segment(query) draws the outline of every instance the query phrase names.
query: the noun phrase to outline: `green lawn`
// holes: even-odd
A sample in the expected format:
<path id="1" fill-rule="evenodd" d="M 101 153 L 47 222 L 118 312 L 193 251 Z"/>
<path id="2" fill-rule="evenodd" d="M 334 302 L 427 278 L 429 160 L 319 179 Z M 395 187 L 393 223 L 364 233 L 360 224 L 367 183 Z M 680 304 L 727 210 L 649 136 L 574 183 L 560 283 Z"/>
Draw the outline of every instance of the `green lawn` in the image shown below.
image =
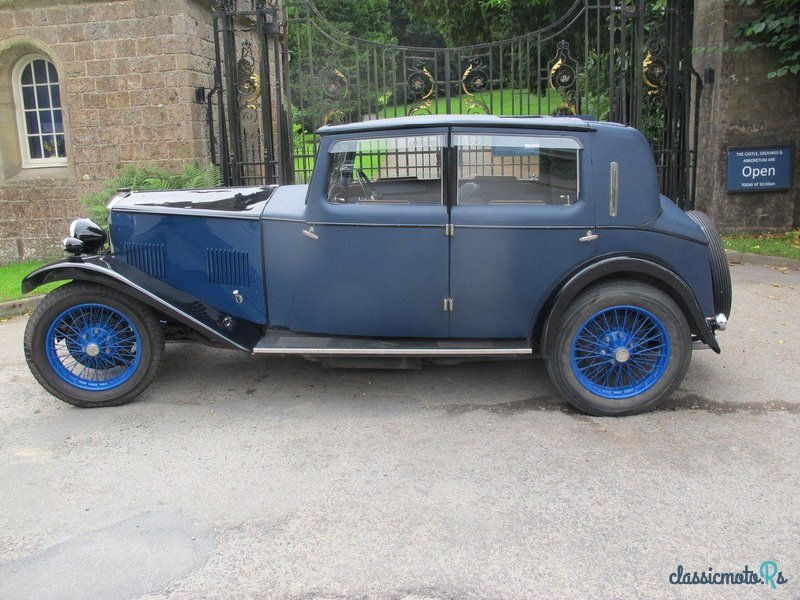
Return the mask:
<path id="1" fill-rule="evenodd" d="M 21 290 L 21 282 L 25 275 L 46 263 L 48 261 L 27 261 L 0 265 L 0 302 L 19 299 L 23 297 Z M 43 286 L 34 291 L 31 295 L 46 293 L 66 282 L 60 281 Z"/>
<path id="2" fill-rule="evenodd" d="M 541 112 L 539 108 L 540 100 L 535 91 L 530 93 L 526 90 L 505 89 L 475 94 L 472 98 L 473 105 L 466 101 L 468 96 L 455 97 L 451 98 L 451 113 L 456 114 L 468 114 L 472 112 L 482 114 L 486 112 L 481 103 L 488 107 L 491 114 L 500 115 L 549 115 L 562 104 L 562 98 L 560 94 L 550 91 L 541 97 Z M 381 118 L 400 116 L 405 116 L 413 109 L 414 103 L 395 106 L 390 102 L 388 106 L 379 110 L 377 114 Z M 415 114 L 419 115 L 432 114 L 446 114 L 446 98 L 438 98 L 425 108 L 418 110 Z"/>
<path id="3" fill-rule="evenodd" d="M 783 233 L 745 234 L 731 234 L 723 236 L 724 248 L 738 251 L 776 256 L 795 259 L 800 259 L 800 228 Z"/>

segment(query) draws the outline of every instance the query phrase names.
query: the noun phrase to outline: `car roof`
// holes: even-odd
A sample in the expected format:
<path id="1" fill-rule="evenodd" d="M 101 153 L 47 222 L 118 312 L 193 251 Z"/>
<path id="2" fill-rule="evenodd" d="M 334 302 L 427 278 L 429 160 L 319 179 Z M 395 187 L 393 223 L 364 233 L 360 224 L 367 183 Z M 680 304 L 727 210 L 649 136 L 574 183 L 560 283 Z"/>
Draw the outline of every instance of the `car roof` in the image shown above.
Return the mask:
<path id="1" fill-rule="evenodd" d="M 330 134 L 353 133 L 392 129 L 431 127 L 462 126 L 506 127 L 565 130 L 574 131 L 593 131 L 599 123 L 576 117 L 528 116 L 480 115 L 461 115 L 448 114 L 444 115 L 426 115 L 376 119 L 343 124 L 325 125 L 317 129 L 317 133 L 324 135 Z"/>

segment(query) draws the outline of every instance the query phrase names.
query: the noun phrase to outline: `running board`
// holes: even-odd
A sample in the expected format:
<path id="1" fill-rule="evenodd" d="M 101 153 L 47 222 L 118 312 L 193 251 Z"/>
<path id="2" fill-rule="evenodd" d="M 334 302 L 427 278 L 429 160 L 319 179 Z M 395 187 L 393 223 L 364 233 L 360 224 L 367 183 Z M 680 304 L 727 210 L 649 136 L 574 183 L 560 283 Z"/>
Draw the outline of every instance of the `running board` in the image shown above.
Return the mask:
<path id="1" fill-rule="evenodd" d="M 458 340 L 371 338 L 362 338 L 316 335 L 277 331 L 270 331 L 253 348 L 253 354 L 289 354 L 313 356 L 413 356 L 417 357 L 517 355 L 532 355 L 532 348 L 527 340 Z"/>

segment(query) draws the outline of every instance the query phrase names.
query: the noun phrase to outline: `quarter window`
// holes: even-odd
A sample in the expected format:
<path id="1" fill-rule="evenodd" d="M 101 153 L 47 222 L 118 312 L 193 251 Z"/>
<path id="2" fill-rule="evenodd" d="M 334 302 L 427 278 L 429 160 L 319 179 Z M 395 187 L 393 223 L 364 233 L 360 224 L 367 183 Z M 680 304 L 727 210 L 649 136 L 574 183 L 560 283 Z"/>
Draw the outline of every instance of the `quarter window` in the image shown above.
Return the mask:
<path id="1" fill-rule="evenodd" d="M 455 134 L 454 142 L 458 149 L 457 184 L 457 205 L 571 205 L 578 199 L 579 191 L 578 167 L 580 146 L 576 140 L 569 138 L 504 134 Z"/>
<path id="2" fill-rule="evenodd" d="M 327 197 L 330 202 L 336 204 L 387 204 L 442 205 L 442 153 L 446 137 L 440 134 L 426 135 L 364 138 L 334 142 L 330 150 L 330 168 L 328 180 Z"/>
<path id="3" fill-rule="evenodd" d="M 63 114 L 58 74 L 52 62 L 41 56 L 23 58 L 14 70 L 14 89 L 23 167 L 38 167 L 64 165 L 67 160 Z"/>

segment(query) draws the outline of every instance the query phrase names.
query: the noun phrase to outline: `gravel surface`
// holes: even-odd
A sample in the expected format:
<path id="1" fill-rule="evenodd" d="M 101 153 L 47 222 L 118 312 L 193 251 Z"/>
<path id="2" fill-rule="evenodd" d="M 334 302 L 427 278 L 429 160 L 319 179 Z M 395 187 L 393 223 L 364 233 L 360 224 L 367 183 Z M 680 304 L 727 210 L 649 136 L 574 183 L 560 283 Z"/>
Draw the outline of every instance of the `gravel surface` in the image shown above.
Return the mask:
<path id="1" fill-rule="evenodd" d="M 734 265 L 734 307 L 729 329 L 720 335 L 723 355 L 698 350 L 682 388 L 655 413 L 619 419 L 590 418 L 575 412 L 554 394 L 541 361 L 482 363 L 427 367 L 417 371 L 334 370 L 297 358 L 270 359 L 188 345 L 170 345 L 161 374 L 138 402 L 115 409 L 81 410 L 54 400 L 37 385 L 25 366 L 21 345 L 25 318 L 13 318 L 0 326 L 0 598 L 300 598 L 654 598 L 658 597 L 727 598 L 770 595 L 764 586 L 673 586 L 668 578 L 680 563 L 687 570 L 741 571 L 774 560 L 789 581 L 773 594 L 800 598 L 800 335 L 800 274 L 761 266 Z"/>

